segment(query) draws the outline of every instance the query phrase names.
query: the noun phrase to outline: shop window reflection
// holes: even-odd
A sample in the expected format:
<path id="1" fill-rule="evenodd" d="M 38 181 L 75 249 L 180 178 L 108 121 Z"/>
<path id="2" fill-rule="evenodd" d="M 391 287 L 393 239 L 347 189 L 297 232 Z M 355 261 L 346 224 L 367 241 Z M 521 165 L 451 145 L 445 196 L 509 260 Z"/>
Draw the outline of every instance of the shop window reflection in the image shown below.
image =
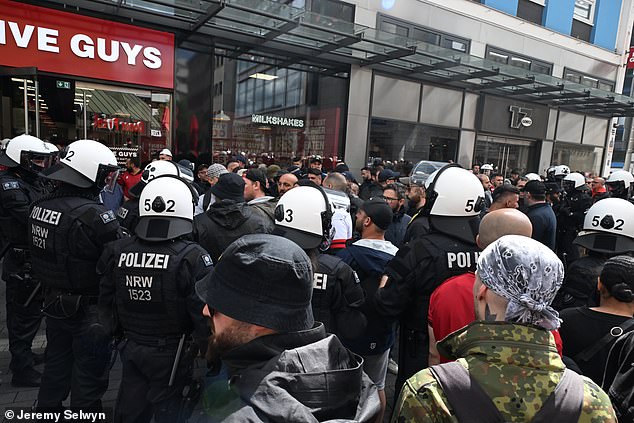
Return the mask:
<path id="1" fill-rule="evenodd" d="M 556 142 L 553 149 L 553 153 L 551 163 L 558 164 L 565 164 L 569 166 L 572 171 L 592 171 L 598 167 L 599 154 L 596 152 L 594 147 L 589 147 L 565 143 Z"/>
<path id="2" fill-rule="evenodd" d="M 312 154 L 318 154 L 333 161 L 341 157 L 343 150 L 342 140 L 347 99 L 347 82 L 344 78 L 327 77 L 294 69 L 272 67 L 250 61 L 253 57 L 245 56 L 246 60 L 241 60 L 231 66 L 232 60 L 226 60 L 222 73 L 216 68 L 215 77 L 222 76 L 226 95 L 214 99 L 212 140 L 214 161 L 225 162 L 230 156 L 243 155 L 253 162 L 275 162 L 281 165 L 288 165 L 294 155 L 306 157 Z M 309 102 L 306 87 L 311 84 L 311 98 Z M 219 115 L 225 115 L 227 119 L 219 119 Z"/>
<path id="3" fill-rule="evenodd" d="M 459 130 L 455 129 L 437 127 L 413 123 L 373 118 L 371 124 L 369 157 L 380 157 L 385 160 L 396 161 L 402 160 L 414 162 L 425 160 L 447 162 L 456 160 L 459 137 Z"/>

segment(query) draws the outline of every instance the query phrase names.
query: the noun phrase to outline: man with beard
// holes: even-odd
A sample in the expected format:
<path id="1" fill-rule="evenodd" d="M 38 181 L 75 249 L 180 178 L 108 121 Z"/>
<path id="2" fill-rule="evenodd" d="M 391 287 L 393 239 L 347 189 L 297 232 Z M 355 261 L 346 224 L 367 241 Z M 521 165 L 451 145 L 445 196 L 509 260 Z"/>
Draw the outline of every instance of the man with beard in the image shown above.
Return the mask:
<path id="1" fill-rule="evenodd" d="M 336 335 L 326 335 L 323 324 L 314 321 L 310 300 L 313 287 L 313 273 L 310 260 L 304 251 L 294 242 L 274 235 L 256 234 L 243 236 L 228 247 L 212 272 L 196 285 L 197 293 L 207 303 L 202 313 L 211 319 L 213 328 L 207 355 L 211 362 L 216 356 L 222 359 L 227 372 L 222 381 L 212 382 L 205 392 L 206 413 L 213 414 L 212 419 L 227 422 L 262 421 L 325 421 L 339 419 L 367 422 L 380 410 L 377 389 L 363 372 L 363 359 L 345 349 Z"/>
<path id="2" fill-rule="evenodd" d="M 140 166 L 140 159 L 137 157 L 132 157 L 126 160 L 126 172 L 122 173 L 119 177 L 117 183 L 122 186 L 124 199 L 128 200 L 132 197 L 129 192 L 130 188 L 137 184 L 137 183 L 141 181 L 142 173 Z"/>
<path id="3" fill-rule="evenodd" d="M 408 224 L 403 242 L 407 243 L 416 238 L 429 232 L 429 221 L 421 212 L 426 202 L 426 197 L 424 185 L 424 181 L 412 179 L 406 193 L 407 197 L 410 202 L 410 211 L 412 218 Z"/>

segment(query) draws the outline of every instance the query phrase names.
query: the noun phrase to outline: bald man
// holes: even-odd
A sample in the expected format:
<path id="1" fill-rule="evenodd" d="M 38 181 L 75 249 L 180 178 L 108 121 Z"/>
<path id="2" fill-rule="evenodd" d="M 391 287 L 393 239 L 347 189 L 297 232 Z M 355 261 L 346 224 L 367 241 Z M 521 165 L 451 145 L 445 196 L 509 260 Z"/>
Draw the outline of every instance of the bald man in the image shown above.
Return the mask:
<path id="1" fill-rule="evenodd" d="M 475 314 L 473 296 L 473 287 L 475 280 L 475 273 L 466 273 L 448 279 L 435 290 L 430 298 L 428 318 L 428 328 L 430 340 L 429 345 L 429 366 L 448 361 L 439 355 L 436 346 L 436 341 L 442 339 L 449 334 L 467 325 L 475 319 Z M 515 209 L 505 208 L 489 212 L 482 219 L 476 241 L 479 248 L 483 249 L 504 235 L 521 235 L 530 237 L 532 233 L 532 224 L 525 214 Z"/>
<path id="2" fill-rule="evenodd" d="M 331 189 L 338 191 L 345 192 L 347 188 L 347 181 L 344 175 L 340 173 L 336 172 L 331 172 L 324 180 L 322 184 L 323 187 Z"/>

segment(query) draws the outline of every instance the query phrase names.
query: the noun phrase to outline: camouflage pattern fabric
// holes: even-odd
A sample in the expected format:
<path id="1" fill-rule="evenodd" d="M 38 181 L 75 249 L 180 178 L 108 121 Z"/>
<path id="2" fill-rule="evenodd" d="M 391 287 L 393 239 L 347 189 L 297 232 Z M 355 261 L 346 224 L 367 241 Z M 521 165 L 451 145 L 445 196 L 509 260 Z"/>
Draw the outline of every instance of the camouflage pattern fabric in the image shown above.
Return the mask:
<path id="1" fill-rule="evenodd" d="M 531 326 L 501 322 L 475 322 L 447 336 L 437 345 L 440 353 L 455 360 L 462 364 L 483 388 L 507 422 L 530 422 L 545 401 L 554 390 L 563 374 L 565 367 L 558 354 L 552 334 L 546 330 Z M 419 422 L 458 422 L 447 399 L 438 383 L 429 370 L 425 369 L 408 379 L 401 392 L 392 417 L 392 423 Z M 579 423 L 617 422 L 609 397 L 591 380 L 584 377 L 584 403 Z M 478 413 L 474 409 L 474 422 Z"/>

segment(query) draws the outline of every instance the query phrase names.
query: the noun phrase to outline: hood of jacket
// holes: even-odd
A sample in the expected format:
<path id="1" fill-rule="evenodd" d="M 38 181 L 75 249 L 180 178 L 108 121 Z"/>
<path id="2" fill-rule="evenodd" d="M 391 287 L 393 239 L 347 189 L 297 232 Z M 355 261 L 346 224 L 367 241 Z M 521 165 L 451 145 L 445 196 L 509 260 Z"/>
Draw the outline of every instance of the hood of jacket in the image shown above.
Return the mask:
<path id="1" fill-rule="evenodd" d="M 252 211 L 246 203 L 242 202 L 236 202 L 232 200 L 221 200 L 213 203 L 207 212 L 210 219 L 220 226 L 227 229 L 234 229 L 239 227 L 252 216 Z"/>
<path id="2" fill-rule="evenodd" d="M 379 399 L 376 387 L 362 370 L 362 359 L 345 348 L 335 335 L 326 335 L 323 324 L 318 323 L 311 329 L 297 332 L 264 336 L 231 350 L 223 359 L 229 374 L 229 389 L 236 394 L 224 421 L 326 422 L 334 421 L 367 422 L 379 411 Z"/>
<path id="3" fill-rule="evenodd" d="M 252 201 L 247 204 L 251 207 L 253 211 L 259 213 L 264 217 L 269 219 L 273 222 L 275 222 L 275 214 L 274 214 L 277 203 L 276 199 L 272 197 L 260 197 L 262 198 L 266 198 L 266 200 L 257 199 Z"/>
<path id="4" fill-rule="evenodd" d="M 357 266 L 352 266 L 357 269 L 357 267 L 367 274 L 383 273 L 388 262 L 392 260 L 398 250 L 391 242 L 386 241 L 362 239 L 347 247 L 340 255 L 345 262 L 350 263 L 344 256 L 349 254 L 354 260 Z"/>

